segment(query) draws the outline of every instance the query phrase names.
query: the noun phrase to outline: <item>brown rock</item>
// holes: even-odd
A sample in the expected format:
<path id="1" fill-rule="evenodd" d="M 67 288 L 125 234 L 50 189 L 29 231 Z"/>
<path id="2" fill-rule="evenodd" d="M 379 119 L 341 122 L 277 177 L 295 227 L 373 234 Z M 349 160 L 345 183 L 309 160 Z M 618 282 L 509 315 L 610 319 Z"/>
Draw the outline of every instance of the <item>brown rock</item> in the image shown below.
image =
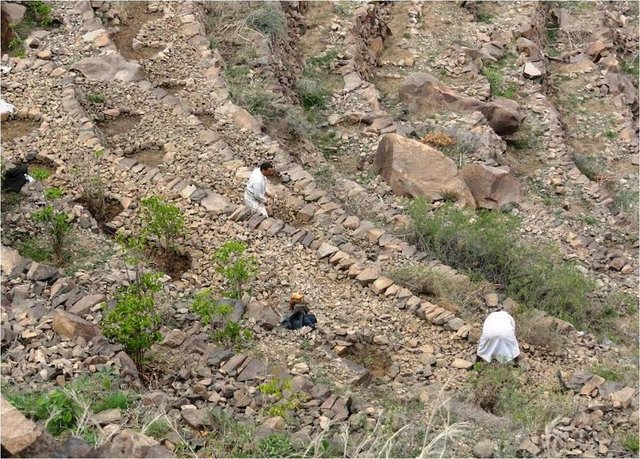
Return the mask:
<path id="1" fill-rule="evenodd" d="M 75 303 L 68 311 L 72 314 L 79 316 L 85 315 L 96 305 L 105 301 L 105 296 L 101 294 L 96 294 L 92 295 L 88 295 L 84 297 Z"/>
<path id="2" fill-rule="evenodd" d="M 111 441 L 99 448 L 99 453 L 94 457 L 113 458 L 155 458 L 160 457 L 165 458 L 169 457 L 171 458 L 175 457 L 171 452 L 162 446 L 154 439 L 130 429 L 123 429 L 114 436 Z"/>
<path id="3" fill-rule="evenodd" d="M 458 358 L 456 358 L 452 363 L 451 365 L 453 368 L 469 370 L 469 369 L 473 368 L 473 362 Z"/>
<path id="4" fill-rule="evenodd" d="M 520 203 L 522 196 L 521 187 L 517 180 L 508 172 L 500 168 L 492 167 L 476 164 L 467 164 L 459 172 L 474 198 L 477 207 L 491 209 L 503 209 L 505 205 Z"/>
<path id="5" fill-rule="evenodd" d="M 475 208 L 475 201 L 464 181 L 459 177 L 455 163 L 438 151 L 420 142 L 395 134 L 386 134 L 379 143 L 375 160 L 375 169 L 390 186 L 397 195 L 414 197 L 425 196 L 435 199 L 447 194 L 453 194 L 458 201 L 471 208 Z"/>
<path id="6" fill-rule="evenodd" d="M 3 427 L 0 431 L 0 440 L 3 450 L 7 451 L 12 455 L 16 455 L 34 443 L 42 435 L 42 429 L 36 424 L 27 418 L 12 405 L 2 397 L 0 404 L 0 413 Z"/>
<path id="7" fill-rule="evenodd" d="M 376 265 L 368 265 L 357 275 L 355 279 L 363 285 L 367 285 L 371 283 L 377 279 L 380 275 L 380 268 Z"/>
<path id="8" fill-rule="evenodd" d="M 421 114 L 430 114 L 449 110 L 457 112 L 471 112 L 480 111 L 497 134 L 502 135 L 509 135 L 517 131 L 523 119 L 519 111 L 517 103 L 500 98 L 488 103 L 460 95 L 428 73 L 414 73 L 409 76 L 400 87 L 400 99 L 408 108 L 410 112 Z"/>
<path id="9" fill-rule="evenodd" d="M 280 317 L 269 307 L 254 299 L 252 299 L 247 306 L 246 311 L 247 317 L 255 320 L 257 324 L 267 329 L 272 329 L 278 326 L 280 322 Z"/>
<path id="10" fill-rule="evenodd" d="M 72 339 L 82 337 L 87 341 L 93 337 L 100 335 L 100 329 L 95 325 L 73 314 L 63 311 L 58 311 L 56 315 L 53 318 L 52 327 L 57 333 Z"/>
<path id="11" fill-rule="evenodd" d="M 127 61 L 118 53 L 107 53 L 100 56 L 94 56 L 86 58 L 72 65 L 70 69 L 80 71 L 88 80 L 117 80 L 127 82 L 139 81 L 145 78 L 141 65 Z"/>
<path id="12" fill-rule="evenodd" d="M 597 375 L 593 375 L 585 384 L 580 391 L 580 395 L 586 395 L 588 396 L 592 394 L 592 392 L 605 382 L 605 379 Z"/>

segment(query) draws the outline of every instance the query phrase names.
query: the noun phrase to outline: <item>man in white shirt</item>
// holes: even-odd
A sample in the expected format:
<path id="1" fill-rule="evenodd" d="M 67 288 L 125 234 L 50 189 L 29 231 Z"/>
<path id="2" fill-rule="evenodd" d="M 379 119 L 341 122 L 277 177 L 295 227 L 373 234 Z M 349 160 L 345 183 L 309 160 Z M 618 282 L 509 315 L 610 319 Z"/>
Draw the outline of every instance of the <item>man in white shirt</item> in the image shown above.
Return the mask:
<path id="1" fill-rule="evenodd" d="M 272 163 L 267 161 L 262 163 L 259 168 L 255 168 L 252 172 L 248 180 L 244 196 L 245 204 L 253 213 L 258 213 L 266 217 L 268 216 L 266 208 L 267 198 L 271 196 L 267 189 L 267 177 L 272 176 L 275 172 Z"/>
<path id="2" fill-rule="evenodd" d="M 494 359 L 501 363 L 505 363 L 514 360 L 517 364 L 520 353 L 519 346 L 515 334 L 515 322 L 513 318 L 510 314 L 503 310 L 489 314 L 484 322 L 481 336 L 478 345 L 476 361 L 483 360 L 489 363 Z"/>

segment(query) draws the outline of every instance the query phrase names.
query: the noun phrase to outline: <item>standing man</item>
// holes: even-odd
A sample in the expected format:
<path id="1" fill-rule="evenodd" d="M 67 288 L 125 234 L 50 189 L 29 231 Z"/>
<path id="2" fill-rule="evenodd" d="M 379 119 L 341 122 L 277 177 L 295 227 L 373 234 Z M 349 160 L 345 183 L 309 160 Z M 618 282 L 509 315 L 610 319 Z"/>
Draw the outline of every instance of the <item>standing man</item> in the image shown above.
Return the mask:
<path id="1" fill-rule="evenodd" d="M 268 218 L 267 210 L 266 209 L 267 197 L 271 197 L 267 190 L 267 177 L 272 176 L 275 172 L 272 163 L 268 161 L 261 163 L 260 167 L 253 170 L 248 180 L 244 196 L 245 204 L 253 213 L 258 213 Z"/>

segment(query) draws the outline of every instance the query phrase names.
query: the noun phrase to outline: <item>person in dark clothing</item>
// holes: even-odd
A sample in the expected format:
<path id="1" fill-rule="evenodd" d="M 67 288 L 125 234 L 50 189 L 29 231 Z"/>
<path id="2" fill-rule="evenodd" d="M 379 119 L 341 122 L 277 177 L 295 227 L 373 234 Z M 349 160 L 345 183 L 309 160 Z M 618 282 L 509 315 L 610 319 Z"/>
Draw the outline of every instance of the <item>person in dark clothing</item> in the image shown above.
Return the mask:
<path id="1" fill-rule="evenodd" d="M 315 328 L 317 320 L 314 314 L 311 314 L 308 306 L 304 300 L 304 295 L 300 292 L 295 292 L 290 296 L 289 309 L 292 313 L 288 318 L 284 319 L 281 323 L 285 328 L 293 330 L 299 329 L 305 326 L 312 328 Z"/>
<path id="2" fill-rule="evenodd" d="M 22 164 L 15 167 L 8 169 L 2 176 L 2 191 L 8 191 L 19 192 L 23 185 L 29 182 L 28 173 L 28 168 L 27 164 Z"/>

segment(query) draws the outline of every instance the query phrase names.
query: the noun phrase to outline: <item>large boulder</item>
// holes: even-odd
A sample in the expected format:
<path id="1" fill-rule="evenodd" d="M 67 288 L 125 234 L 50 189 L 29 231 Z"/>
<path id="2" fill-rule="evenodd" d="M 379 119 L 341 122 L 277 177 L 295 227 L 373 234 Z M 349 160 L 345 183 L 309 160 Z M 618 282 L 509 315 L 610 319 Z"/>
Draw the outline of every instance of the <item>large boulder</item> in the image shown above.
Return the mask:
<path id="1" fill-rule="evenodd" d="M 118 52 L 110 52 L 100 56 L 94 56 L 86 58 L 72 65 L 71 69 L 81 72 L 88 80 L 117 80 L 125 82 L 131 82 L 143 80 L 145 77 L 142 67 L 138 64 L 126 61 Z"/>
<path id="2" fill-rule="evenodd" d="M 27 9 L 26 6 L 16 3 L 2 2 L 1 7 L 1 12 L 3 17 L 6 17 L 8 23 L 14 26 L 20 24 L 24 19 L 25 14 Z"/>
<path id="3" fill-rule="evenodd" d="M 82 336 L 85 340 L 89 340 L 94 337 L 100 335 L 100 329 L 95 325 L 75 315 L 65 311 L 58 310 L 56 315 L 53 318 L 52 327 L 55 332 L 71 339 L 75 339 Z"/>
<path id="4" fill-rule="evenodd" d="M 171 458 L 175 457 L 170 451 L 161 445 L 156 440 L 141 433 L 128 429 L 123 429 L 113 436 L 111 441 L 100 447 L 94 457 L 113 458 Z"/>
<path id="5" fill-rule="evenodd" d="M 410 112 L 418 114 L 432 114 L 447 110 L 457 112 L 469 112 L 480 111 L 486 118 L 489 124 L 498 135 L 510 135 L 517 131 L 524 117 L 520 112 L 517 102 L 508 99 L 498 98 L 491 102 L 484 102 L 468 97 L 462 96 L 430 74 L 426 73 L 413 73 L 402 84 L 399 91 L 400 100 L 405 104 Z"/>
<path id="6" fill-rule="evenodd" d="M 476 206 L 480 208 L 495 209 L 503 209 L 508 205 L 520 203 L 522 196 L 521 186 L 517 180 L 507 171 L 501 168 L 487 166 L 476 164 L 467 164 L 461 169 L 460 174 L 475 200 Z"/>
<path id="7" fill-rule="evenodd" d="M 469 189 L 458 175 L 458 171 L 454 162 L 435 149 L 418 141 L 406 138 L 397 134 L 387 134 L 382 139 L 379 144 L 375 160 L 375 169 L 390 186 L 397 195 L 414 197 L 425 196 L 435 200 L 447 195 L 454 195 L 457 201 L 467 207 L 475 208 L 475 201 Z"/>

